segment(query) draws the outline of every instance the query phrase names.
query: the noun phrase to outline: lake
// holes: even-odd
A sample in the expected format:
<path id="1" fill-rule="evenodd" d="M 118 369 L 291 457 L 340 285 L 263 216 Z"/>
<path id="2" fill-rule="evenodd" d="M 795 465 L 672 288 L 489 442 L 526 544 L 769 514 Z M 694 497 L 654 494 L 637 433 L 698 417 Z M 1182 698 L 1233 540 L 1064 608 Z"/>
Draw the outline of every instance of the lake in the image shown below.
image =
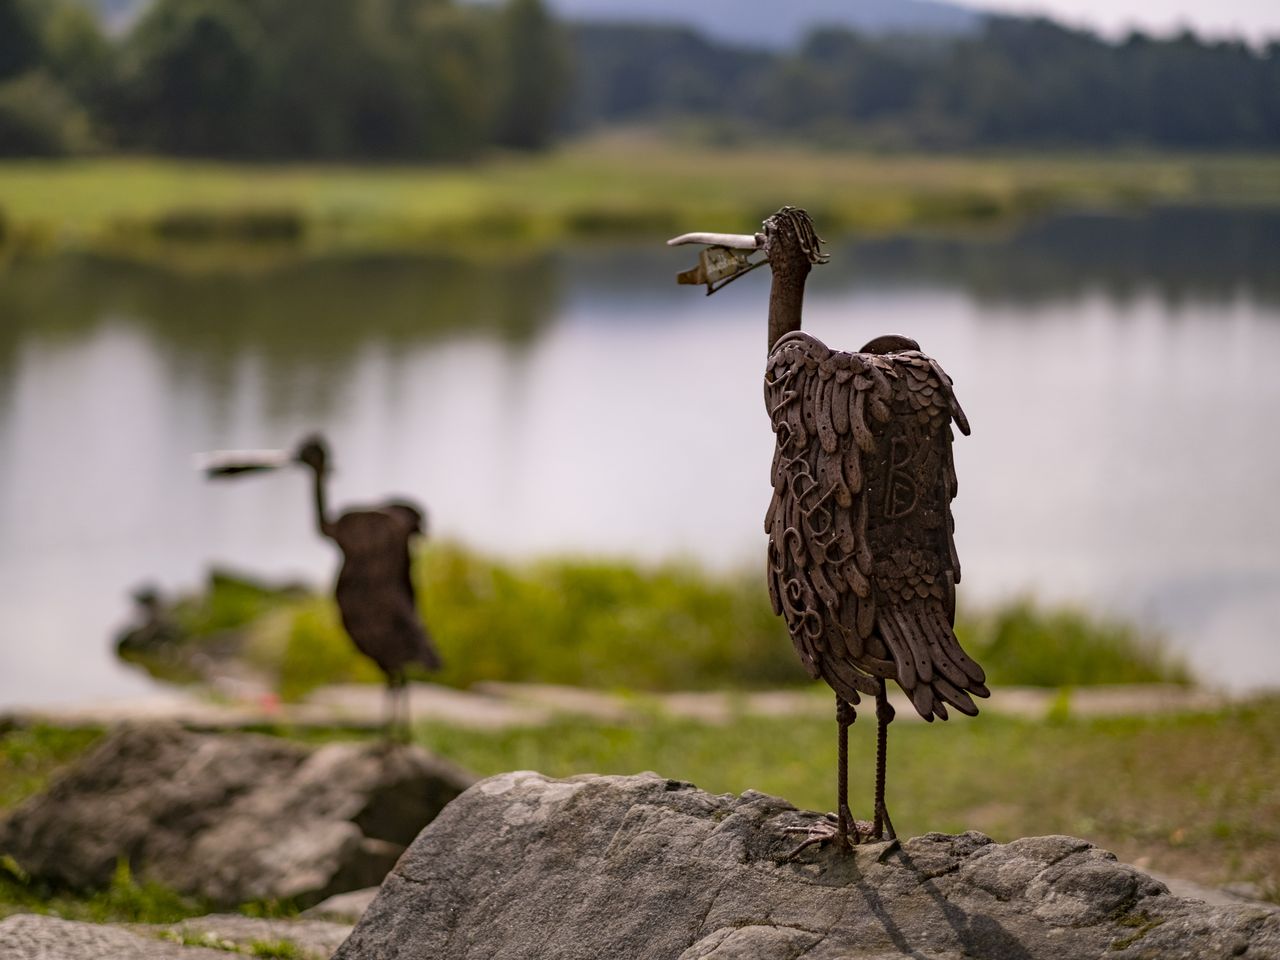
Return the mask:
<path id="1" fill-rule="evenodd" d="M 402 493 L 427 504 L 434 534 L 509 557 L 596 552 L 642 559 L 693 558 L 720 569 L 761 564 L 772 438 L 761 399 L 768 272 L 758 271 L 710 298 L 673 280 L 696 254 L 655 245 L 590 247 L 488 264 L 434 258 L 317 262 L 258 275 L 190 276 L 71 257 L 19 265 L 0 276 L 0 707 L 127 695 L 152 683 L 112 658 L 111 634 L 129 618 L 129 590 L 148 581 L 170 591 L 200 584 L 210 564 L 322 584 L 333 576 L 336 554 L 313 534 L 306 477 L 293 472 L 210 485 L 191 466 L 197 450 L 293 445 L 307 431 L 323 429 L 335 450 L 334 502 L 340 507 Z M 957 540 L 965 572 L 961 602 L 976 606 L 1023 594 L 1134 618 L 1162 632 L 1210 682 L 1239 689 L 1280 683 L 1280 213 L 1167 210 L 1141 216 L 1069 215 L 1006 231 L 838 242 L 810 280 L 805 329 L 846 350 L 883 333 L 910 334 L 951 373 L 974 434 L 958 440 Z"/>

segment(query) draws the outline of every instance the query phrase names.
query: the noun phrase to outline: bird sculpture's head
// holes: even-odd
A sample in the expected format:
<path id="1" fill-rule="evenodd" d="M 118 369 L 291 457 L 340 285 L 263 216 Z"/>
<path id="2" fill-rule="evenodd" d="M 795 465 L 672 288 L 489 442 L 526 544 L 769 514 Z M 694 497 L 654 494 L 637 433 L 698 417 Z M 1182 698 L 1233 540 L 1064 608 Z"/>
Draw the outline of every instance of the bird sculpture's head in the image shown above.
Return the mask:
<path id="1" fill-rule="evenodd" d="M 677 275 L 679 284 L 705 284 L 708 296 L 746 273 L 767 263 L 776 278 L 803 280 L 813 265 L 826 263 L 830 257 L 821 251 L 821 241 L 807 212 L 793 206 L 785 206 L 763 222 L 761 231 L 748 235 L 712 233 L 689 233 L 669 240 L 668 245 L 700 244 L 704 246 L 696 267 Z M 752 259 L 752 253 L 763 252 L 763 257 Z"/>
<path id="2" fill-rule="evenodd" d="M 329 456 L 327 444 L 323 437 L 317 433 L 307 437 L 299 446 L 294 456 L 295 461 L 310 468 L 319 474 L 325 474 L 328 470 Z"/>
<path id="3" fill-rule="evenodd" d="M 788 273 L 806 275 L 813 265 L 824 264 L 829 261 L 829 256 L 821 251 L 822 240 L 817 234 L 812 220 L 805 210 L 790 206 L 785 206 L 763 222 L 763 230 L 765 239 L 763 247 L 773 274 Z"/>

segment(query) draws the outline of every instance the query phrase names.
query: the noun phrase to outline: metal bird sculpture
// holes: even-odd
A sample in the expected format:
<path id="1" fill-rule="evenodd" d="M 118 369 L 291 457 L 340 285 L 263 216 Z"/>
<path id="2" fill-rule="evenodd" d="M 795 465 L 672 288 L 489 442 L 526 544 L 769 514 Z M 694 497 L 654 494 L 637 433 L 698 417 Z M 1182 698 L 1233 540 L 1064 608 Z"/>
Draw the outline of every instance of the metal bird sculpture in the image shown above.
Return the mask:
<path id="1" fill-rule="evenodd" d="M 896 680 L 924 720 L 948 719 L 948 705 L 970 716 L 978 712 L 972 698 L 989 696 L 982 668 L 963 651 L 954 633 L 955 589 L 960 577 L 950 504 L 958 489 L 952 454 L 952 422 L 967 436 L 970 427 L 953 393 L 951 378 L 913 340 L 899 336 L 877 337 L 856 353 L 834 351 L 800 329 L 804 287 L 812 266 L 828 262 L 811 220 L 805 211 L 786 206 L 765 221 L 761 232 L 752 235 L 686 234 L 668 244 L 703 244 L 698 266 L 678 276 L 679 283 L 706 284 L 708 295 L 765 262 L 772 272 L 764 395 L 776 440 L 771 476 L 773 495 L 766 515 L 768 584 L 774 610 L 785 619 L 797 653 L 811 677 L 824 680 L 836 691 L 839 763 L 835 822 L 820 822 L 797 849 L 834 840 L 840 850 L 864 839 L 897 839 L 884 800 L 887 729 L 895 714 L 886 694 L 886 681 Z M 847 804 L 847 733 L 862 695 L 875 698 L 878 723 L 874 821 L 854 822 Z"/>
<path id="2" fill-rule="evenodd" d="M 293 454 L 283 451 L 228 452 L 207 456 L 202 465 L 208 478 L 222 478 L 301 464 L 312 471 L 316 524 L 320 533 L 338 544 L 344 559 L 334 590 L 343 625 L 357 649 L 375 662 L 387 678 L 387 734 L 408 737 L 409 730 L 406 668 L 414 664 L 437 671 L 443 663 L 419 614 L 411 575 L 410 540 L 425 534 L 423 513 L 419 507 L 405 501 L 392 501 L 370 509 L 349 510 L 332 520 L 327 509 L 326 483 L 330 467 L 328 449 L 322 436 L 308 437 Z"/>

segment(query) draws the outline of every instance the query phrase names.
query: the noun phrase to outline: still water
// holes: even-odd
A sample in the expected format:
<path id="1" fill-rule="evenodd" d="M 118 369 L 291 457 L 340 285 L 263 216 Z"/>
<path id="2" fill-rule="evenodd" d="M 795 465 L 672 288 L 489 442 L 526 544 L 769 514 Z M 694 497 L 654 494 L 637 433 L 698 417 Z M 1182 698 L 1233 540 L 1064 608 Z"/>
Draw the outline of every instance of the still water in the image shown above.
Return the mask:
<path id="1" fill-rule="evenodd" d="M 434 532 L 511 558 L 572 551 L 654 559 L 689 556 L 721 569 L 759 563 L 772 439 L 761 401 L 767 274 L 761 270 L 709 299 L 672 281 L 693 255 L 658 247 L 578 249 L 496 267 L 438 260 L 317 263 L 260 276 L 192 277 L 69 259 L 11 268 L 0 284 L 0 706 L 126 695 L 150 683 L 111 659 L 110 634 L 129 616 L 128 590 L 146 581 L 171 590 L 197 585 L 210 564 L 325 583 L 336 557 L 312 532 L 305 477 L 280 474 L 211 486 L 191 466 L 195 450 L 289 445 L 314 428 L 327 432 L 336 454 L 333 496 L 339 506 L 405 493 L 428 504 Z M 1072 215 L 999 235 L 911 237 L 834 245 L 831 265 L 814 270 L 806 306 L 806 327 L 833 345 L 852 348 L 883 332 L 910 333 L 950 371 L 975 431 L 956 445 L 961 487 L 956 512 L 966 602 L 985 603 L 1024 593 L 1127 615 L 1159 627 L 1211 681 L 1238 689 L 1280 682 L 1280 214 L 1168 211 L 1139 218 Z"/>

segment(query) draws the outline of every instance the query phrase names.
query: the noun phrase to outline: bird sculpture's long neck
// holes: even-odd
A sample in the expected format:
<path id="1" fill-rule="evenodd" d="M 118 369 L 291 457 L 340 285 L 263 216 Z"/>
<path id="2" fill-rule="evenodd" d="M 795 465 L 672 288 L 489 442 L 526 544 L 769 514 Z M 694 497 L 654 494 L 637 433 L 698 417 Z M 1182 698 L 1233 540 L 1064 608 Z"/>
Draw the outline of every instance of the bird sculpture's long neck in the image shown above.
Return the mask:
<path id="1" fill-rule="evenodd" d="M 328 535 L 329 529 L 329 522 L 327 514 L 326 479 L 326 471 L 312 466 L 313 480 L 314 500 L 317 528 L 321 534 Z"/>
<path id="2" fill-rule="evenodd" d="M 770 352 L 780 337 L 801 328 L 804 287 L 811 266 L 807 263 L 775 265 L 773 269 L 768 325 L 768 343 Z"/>

